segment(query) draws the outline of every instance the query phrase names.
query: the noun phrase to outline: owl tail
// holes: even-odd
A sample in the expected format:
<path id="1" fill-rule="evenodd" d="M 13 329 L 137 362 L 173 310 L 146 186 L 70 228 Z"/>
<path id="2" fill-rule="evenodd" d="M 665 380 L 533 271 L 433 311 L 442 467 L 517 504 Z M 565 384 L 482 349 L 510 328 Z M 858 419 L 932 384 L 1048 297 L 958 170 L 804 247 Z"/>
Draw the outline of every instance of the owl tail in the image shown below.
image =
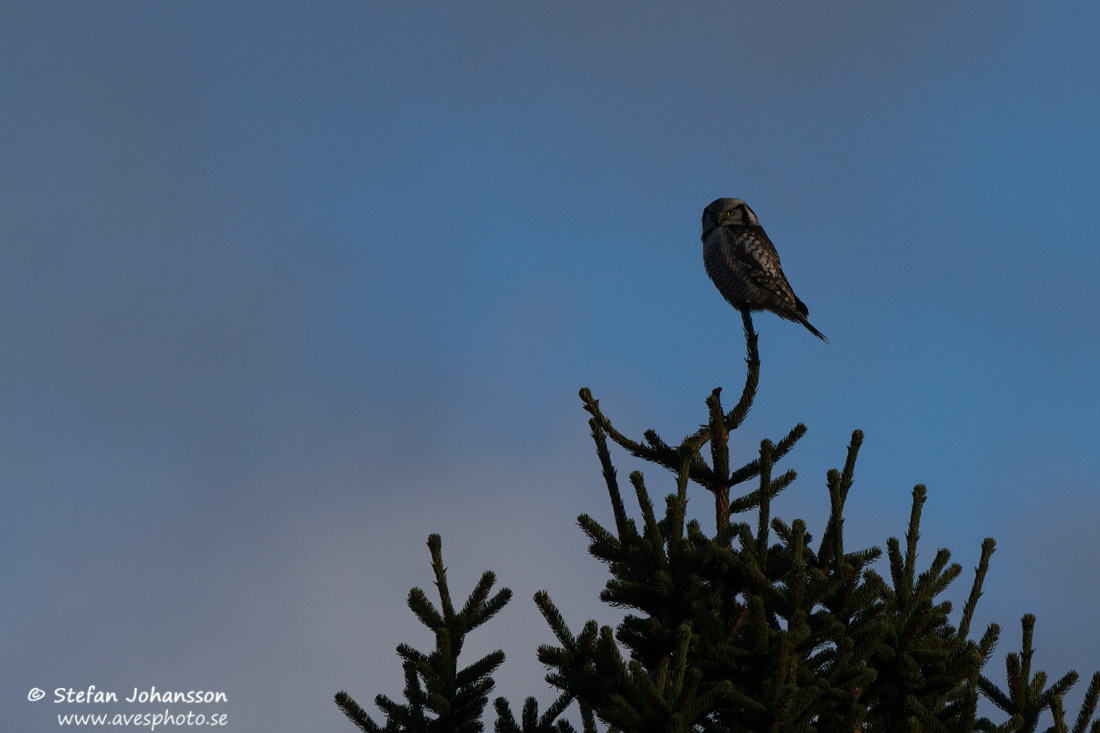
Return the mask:
<path id="1" fill-rule="evenodd" d="M 828 338 L 809 323 L 809 321 L 804 317 L 798 320 L 806 329 L 826 343 L 830 343 Z"/>

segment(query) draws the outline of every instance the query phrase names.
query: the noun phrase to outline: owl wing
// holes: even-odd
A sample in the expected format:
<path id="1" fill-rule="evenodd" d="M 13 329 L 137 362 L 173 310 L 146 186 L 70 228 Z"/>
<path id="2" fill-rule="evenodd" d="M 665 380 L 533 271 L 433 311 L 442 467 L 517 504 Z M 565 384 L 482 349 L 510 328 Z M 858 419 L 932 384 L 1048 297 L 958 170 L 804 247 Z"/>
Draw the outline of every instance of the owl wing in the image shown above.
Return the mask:
<path id="1" fill-rule="evenodd" d="M 743 267 L 744 274 L 758 287 L 764 290 L 775 293 L 789 302 L 796 303 L 799 310 L 806 315 L 806 307 L 797 299 L 782 270 L 778 254 L 770 240 L 761 228 L 746 228 L 734 237 L 737 244 L 733 249 L 733 255 Z"/>

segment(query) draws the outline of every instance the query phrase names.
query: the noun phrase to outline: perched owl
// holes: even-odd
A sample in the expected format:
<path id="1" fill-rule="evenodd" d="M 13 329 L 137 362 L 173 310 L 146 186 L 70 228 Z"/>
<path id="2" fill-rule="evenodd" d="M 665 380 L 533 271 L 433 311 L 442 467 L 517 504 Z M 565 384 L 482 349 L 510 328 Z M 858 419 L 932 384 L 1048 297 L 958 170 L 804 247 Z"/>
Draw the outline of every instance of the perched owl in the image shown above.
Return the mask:
<path id="1" fill-rule="evenodd" d="M 702 216 L 702 235 L 704 263 L 708 274 L 726 300 L 737 309 L 752 311 L 768 310 L 785 319 L 800 323 L 812 333 L 827 343 L 828 339 L 807 321 L 808 309 L 795 295 L 782 270 L 777 252 L 754 213 L 744 201 L 734 198 L 720 198 L 706 207 Z"/>

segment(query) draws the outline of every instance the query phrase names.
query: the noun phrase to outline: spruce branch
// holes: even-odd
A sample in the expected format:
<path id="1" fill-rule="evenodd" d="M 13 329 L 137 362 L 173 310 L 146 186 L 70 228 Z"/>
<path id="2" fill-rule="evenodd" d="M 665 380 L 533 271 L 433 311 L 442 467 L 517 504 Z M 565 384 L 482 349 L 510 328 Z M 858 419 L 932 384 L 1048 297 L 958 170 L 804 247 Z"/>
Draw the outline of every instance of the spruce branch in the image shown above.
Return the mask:
<path id="1" fill-rule="evenodd" d="M 843 536 L 843 511 L 849 490 L 853 484 L 855 463 L 863 440 L 863 433 L 859 430 L 854 430 L 850 441 L 844 466 L 841 472 L 831 468 L 827 475 L 827 484 L 830 500 L 830 517 L 827 523 L 819 551 L 820 556 L 834 563 L 838 562 L 844 553 Z"/>
<path id="2" fill-rule="evenodd" d="M 1100 698 L 1100 670 L 1093 675 L 1090 685 L 1087 690 L 1079 713 L 1077 717 L 1071 733 L 1085 733 L 1086 729 L 1096 710 L 1098 701 Z M 1095 728 L 1100 727 L 1100 719 L 1092 726 Z"/>
<path id="3" fill-rule="evenodd" d="M 638 442 L 631 440 L 614 428 L 610 421 L 601 411 L 599 407 L 599 400 L 595 399 L 588 388 L 581 388 L 579 395 L 584 405 L 584 409 L 591 414 L 592 418 L 604 433 L 633 456 L 668 467 L 672 465 L 674 452 L 670 449 L 665 450 L 644 445 Z"/>
<path id="4" fill-rule="evenodd" d="M 1051 733 L 1067 733 L 1067 727 L 1065 723 L 1065 716 L 1062 695 L 1054 695 L 1050 703 L 1050 707 L 1054 720 L 1054 725 L 1047 730 Z"/>
<path id="5" fill-rule="evenodd" d="M 616 470 L 612 464 L 606 441 L 606 434 L 597 419 L 593 417 L 589 422 L 591 433 L 597 447 L 597 454 L 601 464 L 603 474 L 611 502 L 617 531 L 623 537 L 627 522 L 625 510 L 618 485 Z"/>
<path id="6" fill-rule="evenodd" d="M 575 733 L 575 728 L 567 721 L 557 719 L 573 700 L 570 696 L 563 694 L 540 716 L 538 712 L 538 703 L 534 697 L 527 697 L 521 711 L 521 723 L 516 722 L 507 699 L 501 697 L 494 700 L 494 708 L 498 716 L 494 727 L 495 733 Z"/>
<path id="7" fill-rule="evenodd" d="M 749 309 L 741 309 L 741 313 L 746 341 L 746 363 L 748 368 L 746 381 L 741 398 L 738 403 L 728 414 L 725 421 L 725 429 L 727 433 L 739 427 L 751 408 L 758 389 L 760 374 L 760 362 L 758 346 L 758 336 L 754 329 Z"/>
<path id="8" fill-rule="evenodd" d="M 695 482 L 712 493 L 715 504 L 716 533 L 724 533 L 731 515 L 756 508 L 762 496 L 758 489 L 731 501 L 730 492 L 733 487 L 759 476 L 762 467 L 758 458 L 731 472 L 729 446 L 730 432 L 740 426 L 752 405 L 758 388 L 760 363 L 757 335 L 753 327 L 750 312 L 742 311 L 746 348 L 746 378 L 740 401 L 731 411 L 724 412 L 721 403 L 721 388 L 714 389 L 706 401 L 708 409 L 708 423 L 674 447 L 664 442 L 652 428 L 643 432 L 644 441 L 633 440 L 615 429 L 588 388 L 582 388 L 579 393 L 585 410 L 591 415 L 590 426 L 612 502 L 617 530 L 622 538 L 625 518 L 605 440 L 609 438 L 633 456 L 662 466 L 677 475 L 678 493 L 685 493 L 687 482 Z M 773 463 L 783 457 L 806 432 L 806 425 L 799 424 L 774 445 L 770 458 Z M 711 465 L 707 465 L 699 452 L 709 440 L 711 444 Z M 794 472 L 788 472 L 781 484 L 768 489 L 775 494 L 794 479 Z"/>
<path id="9" fill-rule="evenodd" d="M 982 594 L 982 587 L 989 568 L 989 561 L 996 547 L 995 539 L 987 537 L 982 543 L 979 563 L 975 570 L 975 577 L 971 592 L 965 605 L 964 605 L 958 633 L 960 637 L 968 637 L 970 626 L 977 603 Z"/>
<path id="10" fill-rule="evenodd" d="M 771 472 L 773 464 L 774 447 L 770 441 L 766 439 L 761 442 L 760 449 L 760 480 L 757 536 L 755 540 L 755 553 L 761 566 L 767 563 L 767 552 L 768 532 L 770 516 L 770 506 L 773 484 L 771 478 Z"/>
<path id="11" fill-rule="evenodd" d="M 1022 641 L 1020 653 L 1009 653 L 1006 658 L 1006 693 L 984 676 L 979 677 L 978 685 L 983 695 L 1012 717 L 1010 721 L 1017 724 L 1015 728 L 1023 733 L 1032 733 L 1036 730 L 1041 713 L 1049 709 L 1054 717 L 1054 729 L 1065 730 L 1062 696 L 1077 682 L 1078 674 L 1071 670 L 1050 686 L 1046 688 L 1047 674 L 1041 670 L 1032 675 L 1032 663 L 1035 650 L 1033 644 L 1035 615 L 1025 614 L 1021 620 L 1022 630 Z M 1094 676 L 1077 721 L 1083 729 L 1092 714 L 1096 702 L 1095 697 L 1100 694 L 1100 681 Z"/>
<path id="12" fill-rule="evenodd" d="M 772 460 L 777 461 L 784 456 L 807 431 L 806 425 L 798 424 L 792 429 L 790 433 L 774 445 Z M 728 485 L 732 487 L 750 479 L 758 475 L 760 470 L 760 459 L 754 459 L 731 474 L 728 480 Z M 753 505 L 739 511 L 744 511 L 755 507 Z"/>
<path id="13" fill-rule="evenodd" d="M 911 591 L 914 587 L 914 577 L 916 569 L 917 549 L 919 538 L 919 527 L 922 509 L 927 497 L 927 488 L 923 485 L 917 485 L 913 490 L 913 499 L 909 527 L 905 536 L 906 542 L 906 549 L 903 586 L 906 591 Z"/>
<path id="14" fill-rule="evenodd" d="M 730 471 L 729 460 L 729 433 L 723 413 L 720 397 L 721 388 L 716 388 L 707 400 L 710 415 L 708 436 L 710 440 L 712 460 L 712 467 L 711 471 L 715 478 L 728 476 Z M 720 532 L 729 524 L 729 493 L 731 487 L 720 481 L 715 481 L 711 488 L 715 501 L 716 532 Z M 690 441 L 685 441 L 685 445 L 692 444 L 696 452 L 701 445 L 696 446 Z"/>
<path id="15" fill-rule="evenodd" d="M 459 613 L 455 611 L 447 581 L 440 536 L 434 533 L 427 539 L 441 612 L 420 588 L 410 589 L 407 605 L 417 618 L 435 634 L 436 649 L 426 655 L 403 643 L 397 647 L 405 678 L 404 705 L 382 695 L 376 696 L 375 703 L 387 719 L 385 727 L 379 727 L 345 691 L 338 692 L 334 700 L 352 723 L 365 733 L 480 733 L 484 728 L 481 718 L 495 683 L 491 676 L 504 660 L 504 653 L 497 649 L 461 670 L 457 663 L 466 634 L 488 621 L 510 601 L 511 591 L 505 588 L 490 598 L 495 579 L 493 572 L 484 572 Z"/>
<path id="16" fill-rule="evenodd" d="M 359 729 L 365 733 L 381 733 L 382 730 L 356 702 L 346 691 L 339 691 L 334 698 L 337 705 L 341 710 Z"/>

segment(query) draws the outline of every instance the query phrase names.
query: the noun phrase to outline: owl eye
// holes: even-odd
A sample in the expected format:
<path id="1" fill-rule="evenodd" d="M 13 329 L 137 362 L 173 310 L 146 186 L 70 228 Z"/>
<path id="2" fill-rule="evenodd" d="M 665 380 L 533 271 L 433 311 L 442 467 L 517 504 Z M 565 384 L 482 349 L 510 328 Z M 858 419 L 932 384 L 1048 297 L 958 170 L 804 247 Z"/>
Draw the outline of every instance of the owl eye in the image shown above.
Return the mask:
<path id="1" fill-rule="evenodd" d="M 725 217 L 733 218 L 734 214 L 734 209 L 729 209 L 731 210 L 727 210 L 724 214 Z"/>

